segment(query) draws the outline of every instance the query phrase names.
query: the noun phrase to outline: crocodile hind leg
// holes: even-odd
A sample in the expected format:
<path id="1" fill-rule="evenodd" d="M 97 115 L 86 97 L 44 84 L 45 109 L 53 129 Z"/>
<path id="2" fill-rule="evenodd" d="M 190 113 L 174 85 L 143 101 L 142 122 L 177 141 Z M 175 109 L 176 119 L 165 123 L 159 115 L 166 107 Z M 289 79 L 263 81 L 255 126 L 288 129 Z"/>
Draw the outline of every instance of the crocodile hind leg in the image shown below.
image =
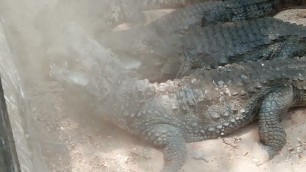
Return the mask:
<path id="1" fill-rule="evenodd" d="M 269 159 L 273 158 L 282 148 L 286 142 L 286 134 L 284 129 L 281 125 L 280 120 L 280 114 L 285 113 L 293 103 L 294 98 L 293 89 L 292 87 L 287 87 L 279 87 L 277 88 L 266 96 L 263 101 L 259 113 L 259 131 L 260 141 L 266 146 L 268 153 Z"/>
<path id="2" fill-rule="evenodd" d="M 177 128 L 173 126 L 165 124 L 160 124 L 162 125 L 157 125 L 152 128 L 146 132 L 145 133 L 145 137 L 147 141 L 151 142 L 155 146 L 163 148 L 164 164 L 164 168 L 163 166 L 162 172 L 175 172 L 179 170 L 185 161 L 186 154 L 187 152 L 186 148 L 186 144 L 180 129 Z"/>

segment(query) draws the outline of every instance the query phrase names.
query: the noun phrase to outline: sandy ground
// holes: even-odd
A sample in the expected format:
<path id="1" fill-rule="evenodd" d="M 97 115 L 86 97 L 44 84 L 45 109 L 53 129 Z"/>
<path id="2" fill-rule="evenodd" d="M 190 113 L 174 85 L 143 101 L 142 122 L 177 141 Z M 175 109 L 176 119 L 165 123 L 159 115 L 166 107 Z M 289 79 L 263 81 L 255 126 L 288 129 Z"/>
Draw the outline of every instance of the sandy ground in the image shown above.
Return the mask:
<path id="1" fill-rule="evenodd" d="M 103 1 L 91 0 L 84 2 L 51 0 L 43 2 L 38 0 L 2 0 L 0 8 L 12 52 L 16 58 L 15 62 L 24 87 L 28 116 L 32 130 L 28 130 L 28 139 L 35 143 L 30 149 L 33 153 L 29 153 L 35 161 L 32 168 L 23 167 L 23 171 L 78 172 L 141 172 L 145 171 L 154 172 L 162 168 L 163 160 L 161 151 L 118 129 L 94 117 L 93 112 L 83 103 L 79 101 L 77 96 L 73 96 L 66 93 L 55 83 L 47 79 L 50 58 L 48 54 L 51 50 L 47 48 L 52 37 L 56 35 L 61 24 L 72 21 L 76 22 L 82 26 L 94 37 L 107 28 L 100 19 L 104 15 L 101 9 L 108 10 Z M 218 172 L 229 171 L 233 172 L 248 171 L 264 171 L 293 172 L 306 171 L 306 126 L 305 117 L 306 109 L 296 109 L 283 117 L 282 123 L 286 130 L 288 142 L 280 153 L 272 160 L 264 164 L 258 164 L 265 153 L 258 142 L 258 131 L 256 123 L 250 125 L 227 137 L 218 139 L 188 144 L 188 154 L 186 162 L 181 171 L 192 171 L 196 172 L 205 171 Z M 306 10 L 291 10 L 283 12 L 275 17 L 293 22 L 306 25 Z M 36 164 L 37 159 L 44 160 Z"/>

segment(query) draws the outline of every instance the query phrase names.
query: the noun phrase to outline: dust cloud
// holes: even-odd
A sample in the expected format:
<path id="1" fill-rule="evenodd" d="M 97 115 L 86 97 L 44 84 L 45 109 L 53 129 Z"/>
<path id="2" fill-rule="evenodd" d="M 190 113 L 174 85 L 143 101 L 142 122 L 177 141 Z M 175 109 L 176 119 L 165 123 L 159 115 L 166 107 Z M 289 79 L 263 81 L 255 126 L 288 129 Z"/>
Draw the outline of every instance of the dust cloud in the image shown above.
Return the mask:
<path id="1" fill-rule="evenodd" d="M 11 78 L 6 90 L 7 100 L 16 100 L 19 110 L 14 109 L 14 101 L 8 105 L 14 115 L 17 122 L 13 124 L 18 154 L 22 170 L 26 172 L 70 171 L 75 172 L 89 171 L 93 172 L 106 171 L 112 172 L 157 171 L 162 167 L 163 160 L 161 152 L 132 136 L 108 124 L 104 123 L 93 115 L 93 111 L 83 101 L 79 99 L 79 95 L 70 95 L 56 82 L 49 79 L 49 65 L 54 62 L 60 62 L 65 65 L 69 64 L 69 59 L 76 58 L 82 61 L 82 55 L 92 55 L 88 50 L 82 52 L 83 47 L 73 35 L 80 33 L 79 29 L 93 40 L 99 38 L 102 33 L 113 29 L 106 20 L 110 9 L 110 0 L 50 0 L 46 1 L 36 0 L 2 0 L 0 7 L 1 22 L 4 27 L 4 31 L 10 47 L 12 58 L 8 59 L 0 59 L 5 61 L 1 67 L 3 72 L 14 70 L 12 74 L 8 73 Z M 303 114 L 305 110 L 291 112 L 290 118 L 284 120 L 286 132 L 291 134 L 287 136 L 288 142 L 281 154 L 268 163 L 260 166 L 256 162 L 255 152 L 263 153 L 258 144 L 258 139 L 256 127 L 252 125 L 226 138 L 188 144 L 189 155 L 182 171 L 203 171 L 203 169 L 213 171 L 305 171 L 306 166 L 305 147 L 302 143 L 306 143 L 305 122 Z M 281 14 L 279 18 L 306 24 L 306 20 L 296 14 L 306 11 L 292 11 Z M 74 50 L 79 49 L 79 51 L 71 51 L 71 44 L 77 45 Z M 100 51 L 98 46 L 91 49 L 94 53 Z M 9 99 L 10 96 L 17 99 Z"/>
<path id="2" fill-rule="evenodd" d="M 78 34 L 78 29 L 84 30 L 89 37 L 96 37 L 103 32 L 111 29 L 110 24 L 105 21 L 107 15 L 110 11 L 110 3 L 105 0 L 92 0 L 84 1 L 66 0 L 62 1 L 56 0 L 43 1 L 35 0 L 24 1 L 20 0 L 2 0 L 0 5 L 1 11 L 1 21 L 4 28 L 4 32 L 10 47 L 11 58 L 3 59 L 1 68 L 7 76 L 8 88 L 6 92 L 8 95 L 7 101 L 11 96 L 14 101 L 8 105 L 14 115 L 10 121 L 18 121 L 12 126 L 18 129 L 13 129 L 15 136 L 17 149 L 22 171 L 88 171 L 86 164 L 91 163 L 96 159 L 97 155 L 90 155 L 88 158 L 80 149 L 88 147 L 93 150 L 98 149 L 88 145 L 91 144 L 88 137 L 97 138 L 94 133 L 98 134 L 101 130 L 101 123 L 97 123 L 94 129 L 80 126 L 92 126 L 93 121 L 98 121 L 87 117 L 93 112 L 84 105 L 83 107 L 84 102 L 79 102 L 77 97 L 69 97 L 58 84 L 49 78 L 49 67 L 52 62 L 58 62 L 65 63 L 68 58 L 82 58 L 75 53 L 69 50 L 69 48 L 73 41 L 80 42 L 80 40 L 73 39 L 73 34 Z M 97 161 L 97 166 L 103 165 L 103 161 Z M 87 136 L 83 135 L 84 130 L 89 130 Z M 13 106 L 18 106 L 19 110 L 14 110 Z M 98 135 L 103 141 L 104 137 Z M 103 146 L 103 144 L 95 144 L 98 146 Z M 82 143 L 87 142 L 86 147 Z M 81 43 L 78 48 L 82 49 Z M 12 86 L 18 87 L 15 90 Z M 13 72 L 9 73 L 10 68 Z"/>

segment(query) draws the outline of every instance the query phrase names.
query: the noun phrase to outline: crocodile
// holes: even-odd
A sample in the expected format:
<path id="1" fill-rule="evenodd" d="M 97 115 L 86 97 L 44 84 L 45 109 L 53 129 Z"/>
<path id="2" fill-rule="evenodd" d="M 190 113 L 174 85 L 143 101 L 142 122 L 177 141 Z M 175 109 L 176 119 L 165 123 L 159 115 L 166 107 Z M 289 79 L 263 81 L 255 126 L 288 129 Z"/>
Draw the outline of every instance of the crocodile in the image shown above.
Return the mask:
<path id="1" fill-rule="evenodd" d="M 231 0 L 129 0 L 129 2 L 135 6 L 138 6 L 140 9 L 145 10 L 159 9 L 166 8 L 180 8 L 184 7 L 198 3 L 205 2 L 213 1 L 228 2 L 233 1 Z M 279 4 L 288 5 L 293 4 L 300 5 L 304 3 L 306 1 L 304 0 L 269 0 L 271 1 L 275 1 L 272 3 Z M 239 3 L 243 4 L 257 3 L 261 1 L 255 0 L 249 0 L 250 3 L 247 3 L 247 1 L 241 0 L 236 0 L 237 5 Z M 122 3 L 126 3 L 127 5 L 127 0 L 121 0 Z M 266 0 L 262 0 L 262 2 L 264 1 Z"/>
<path id="2" fill-rule="evenodd" d="M 99 45 L 96 41 L 79 36 L 80 39 L 75 37 L 67 49 L 69 58 L 71 53 L 84 57 L 89 65 L 78 64 L 80 66 L 52 64 L 50 71 L 51 77 L 75 94 L 88 97 L 93 108 L 97 110 L 99 117 L 142 139 L 163 150 L 164 164 L 162 171 L 178 171 L 184 163 L 187 151 L 186 143 L 195 142 L 225 136 L 247 125 L 257 119 L 259 120 L 259 132 L 260 140 L 266 148 L 270 158 L 276 155 L 282 148 L 286 142 L 285 130 L 280 123 L 280 114 L 286 113 L 289 108 L 297 106 L 306 106 L 306 58 L 273 59 L 265 62 L 256 61 L 254 62 L 229 64 L 210 70 L 200 69 L 185 77 L 161 83 L 151 83 L 147 80 L 139 80 L 128 76 L 127 72 L 112 52 Z M 75 59 L 70 59 L 76 64 L 80 63 Z M 77 44 L 78 39 L 83 42 Z"/>
<path id="3" fill-rule="evenodd" d="M 232 23 L 221 23 L 211 26 L 203 28 L 197 27 L 189 31 L 183 36 L 174 35 L 161 38 L 157 33 L 144 29 L 142 33 L 137 30 L 132 30 L 108 33 L 100 41 L 102 45 L 110 48 L 121 56 L 129 56 L 137 58 L 142 64 L 136 71 L 139 78 L 160 82 L 170 79 L 178 78 L 188 75 L 195 69 L 200 68 L 213 69 L 226 64 L 244 61 L 263 60 L 269 60 L 275 58 L 287 58 L 305 55 L 306 51 L 306 30 L 305 26 L 293 24 L 269 17 L 265 17 L 246 21 L 239 21 Z"/>
<path id="4" fill-rule="evenodd" d="M 302 0 L 165 0 L 127 0 L 118 0 L 113 2 L 110 20 L 114 18 L 116 22 L 125 20 L 126 21 L 140 23 L 144 23 L 146 17 L 142 10 L 148 10 L 166 8 L 179 8 L 179 9 L 159 19 L 150 25 L 155 27 L 163 34 L 173 33 L 171 31 L 182 31 L 195 25 L 200 25 L 204 26 L 219 22 L 225 22 L 243 20 L 275 14 L 286 7 L 294 5 L 300 5 L 305 2 Z"/>
<path id="5" fill-rule="evenodd" d="M 162 17 L 154 21 L 146 27 L 154 28 L 160 35 L 167 35 L 175 33 L 183 34 L 191 28 L 198 26 L 204 27 L 221 22 L 231 22 L 251 19 L 261 17 L 274 15 L 282 10 L 288 6 L 297 5 L 302 3 L 295 0 L 284 1 L 276 0 L 229 0 L 225 1 L 211 1 L 193 4 L 181 9 L 177 10 Z"/>

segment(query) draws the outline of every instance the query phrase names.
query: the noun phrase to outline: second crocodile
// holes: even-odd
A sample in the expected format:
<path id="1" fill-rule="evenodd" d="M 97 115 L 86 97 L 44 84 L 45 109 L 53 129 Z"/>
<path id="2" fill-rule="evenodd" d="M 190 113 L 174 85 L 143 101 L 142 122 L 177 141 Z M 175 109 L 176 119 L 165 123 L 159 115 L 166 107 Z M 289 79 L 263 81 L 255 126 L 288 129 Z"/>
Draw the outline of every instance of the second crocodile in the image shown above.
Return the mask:
<path id="1" fill-rule="evenodd" d="M 142 23 L 145 21 L 145 14 L 141 11 L 162 8 L 180 8 L 175 11 L 162 17 L 152 23 L 147 27 L 154 27 L 161 34 L 166 35 L 175 32 L 182 32 L 187 29 L 197 25 L 205 26 L 221 22 L 239 21 L 266 16 L 271 16 L 289 6 L 294 6 L 304 4 L 304 0 L 165 0 L 153 0 L 116 0 L 111 3 L 113 3 L 111 13 L 107 16 L 108 20 L 114 20 L 113 22 L 118 24 L 119 21 Z"/>
<path id="2" fill-rule="evenodd" d="M 306 54 L 306 27 L 286 22 L 273 18 L 268 17 L 251 20 L 231 23 L 219 24 L 203 28 L 195 28 L 191 30 L 183 36 L 174 35 L 166 37 L 161 37 L 152 30 L 147 30 L 140 32 L 137 30 L 133 30 L 109 33 L 103 37 L 102 45 L 109 47 L 114 51 L 122 56 L 128 56 L 135 57 L 142 63 L 137 71 L 139 78 L 146 78 L 152 81 L 164 81 L 168 79 L 180 78 L 189 74 L 195 69 L 200 68 L 210 69 L 230 63 L 245 61 L 263 60 L 267 60 L 275 58 L 290 58 L 294 56 L 301 56 Z"/>

